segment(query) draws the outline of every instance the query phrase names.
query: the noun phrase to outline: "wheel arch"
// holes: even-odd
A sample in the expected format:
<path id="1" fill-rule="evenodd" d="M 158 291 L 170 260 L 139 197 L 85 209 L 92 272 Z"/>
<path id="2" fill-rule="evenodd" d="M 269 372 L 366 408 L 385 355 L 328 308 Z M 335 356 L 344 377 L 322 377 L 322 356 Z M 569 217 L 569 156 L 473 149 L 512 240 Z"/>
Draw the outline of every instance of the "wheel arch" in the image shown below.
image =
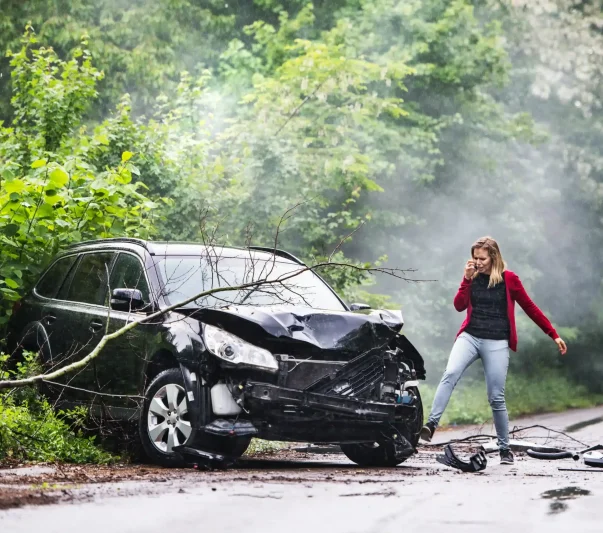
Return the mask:
<path id="1" fill-rule="evenodd" d="M 145 373 L 144 388 L 145 390 L 155 377 L 165 370 L 173 368 L 179 368 L 180 365 L 175 355 L 166 348 L 160 348 L 154 353 L 148 361 L 146 366 Z"/>

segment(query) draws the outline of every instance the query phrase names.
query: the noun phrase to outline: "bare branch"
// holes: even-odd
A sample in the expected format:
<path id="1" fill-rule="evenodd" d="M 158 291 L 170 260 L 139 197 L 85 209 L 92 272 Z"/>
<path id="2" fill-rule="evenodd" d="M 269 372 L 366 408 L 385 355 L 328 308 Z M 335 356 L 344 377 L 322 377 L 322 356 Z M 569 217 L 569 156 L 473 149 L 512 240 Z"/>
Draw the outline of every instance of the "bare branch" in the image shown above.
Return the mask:
<path id="1" fill-rule="evenodd" d="M 110 277 L 109 269 L 107 263 L 105 263 L 106 278 L 107 292 L 107 297 L 109 301 L 109 303 L 107 313 L 107 320 L 105 330 L 105 336 L 108 334 L 111 314 L 111 307 L 110 302 L 111 298 Z"/>
<path id="2" fill-rule="evenodd" d="M 317 86 L 312 93 L 308 94 L 303 100 L 293 111 L 288 117 L 284 124 L 280 127 L 274 135 L 276 137 L 286 126 L 289 122 L 300 110 L 320 89 L 329 78 L 330 77 L 326 77 L 322 82 L 320 82 Z"/>
<path id="3" fill-rule="evenodd" d="M 364 224 L 364 222 L 361 222 L 354 230 L 340 240 L 340 241 L 330 254 L 327 262 L 331 262 L 332 259 L 334 255 L 339 250 L 346 240 L 347 240 L 353 236 Z"/>
<path id="4" fill-rule="evenodd" d="M 123 395 L 107 393 L 91 390 L 86 389 L 52 381 L 48 379 L 44 379 L 43 382 L 60 387 L 66 389 L 78 391 L 88 393 L 95 396 L 111 397 L 118 398 L 127 398 L 145 400 L 144 396 L 134 395 Z"/>

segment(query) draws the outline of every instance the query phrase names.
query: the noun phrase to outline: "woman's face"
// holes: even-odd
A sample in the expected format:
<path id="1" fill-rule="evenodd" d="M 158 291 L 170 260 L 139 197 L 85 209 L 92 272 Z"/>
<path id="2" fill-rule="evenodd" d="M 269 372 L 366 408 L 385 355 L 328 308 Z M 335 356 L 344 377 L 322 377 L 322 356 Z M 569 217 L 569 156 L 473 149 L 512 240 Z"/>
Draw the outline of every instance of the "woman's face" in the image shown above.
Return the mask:
<path id="1" fill-rule="evenodd" d="M 489 275 L 491 273 L 492 265 L 492 261 L 489 255 L 487 250 L 484 248 L 476 248 L 473 253 L 473 258 L 476 264 L 477 272 Z"/>

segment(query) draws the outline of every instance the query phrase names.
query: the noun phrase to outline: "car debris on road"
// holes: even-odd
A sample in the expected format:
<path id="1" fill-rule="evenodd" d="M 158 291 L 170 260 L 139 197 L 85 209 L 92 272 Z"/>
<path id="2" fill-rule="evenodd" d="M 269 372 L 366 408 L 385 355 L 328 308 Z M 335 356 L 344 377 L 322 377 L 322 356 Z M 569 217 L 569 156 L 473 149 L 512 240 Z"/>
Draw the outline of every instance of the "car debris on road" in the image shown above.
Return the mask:
<path id="1" fill-rule="evenodd" d="M 444 455 L 438 455 L 436 459 L 439 463 L 458 469 L 464 472 L 476 472 L 485 470 L 487 463 L 487 458 L 485 452 L 482 450 L 471 456 L 468 461 L 461 460 L 455 453 L 450 444 L 445 446 Z"/>

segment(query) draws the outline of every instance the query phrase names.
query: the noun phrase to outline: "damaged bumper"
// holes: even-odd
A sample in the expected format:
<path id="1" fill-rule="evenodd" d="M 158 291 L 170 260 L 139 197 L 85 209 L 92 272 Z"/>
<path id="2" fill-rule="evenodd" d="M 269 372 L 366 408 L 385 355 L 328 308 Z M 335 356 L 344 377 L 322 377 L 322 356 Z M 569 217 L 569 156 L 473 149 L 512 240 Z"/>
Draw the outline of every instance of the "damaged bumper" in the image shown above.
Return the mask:
<path id="1" fill-rule="evenodd" d="M 262 382 L 249 381 L 233 389 L 233 399 L 239 405 L 244 406 L 240 414 L 222 417 L 201 428 L 201 432 L 226 437 L 255 436 L 269 440 L 342 443 L 346 442 L 373 443 L 385 434 L 390 436 L 401 427 L 414 427 L 421 414 L 420 397 L 411 391 L 404 391 L 397 402 L 377 401 L 367 398 L 358 398 L 289 388 Z M 407 438 L 411 438 L 411 433 L 405 433 Z"/>
<path id="2" fill-rule="evenodd" d="M 292 421 L 296 416 L 305 417 L 311 414 L 325 414 L 340 415 L 373 422 L 393 421 L 399 417 L 411 416 L 416 412 L 416 407 L 410 403 L 389 403 L 379 402 L 357 398 L 331 395 L 285 388 L 270 384 L 253 382 L 248 382 L 243 390 L 242 395 L 253 413 L 256 409 L 266 413 L 275 410 L 287 414 Z"/>

